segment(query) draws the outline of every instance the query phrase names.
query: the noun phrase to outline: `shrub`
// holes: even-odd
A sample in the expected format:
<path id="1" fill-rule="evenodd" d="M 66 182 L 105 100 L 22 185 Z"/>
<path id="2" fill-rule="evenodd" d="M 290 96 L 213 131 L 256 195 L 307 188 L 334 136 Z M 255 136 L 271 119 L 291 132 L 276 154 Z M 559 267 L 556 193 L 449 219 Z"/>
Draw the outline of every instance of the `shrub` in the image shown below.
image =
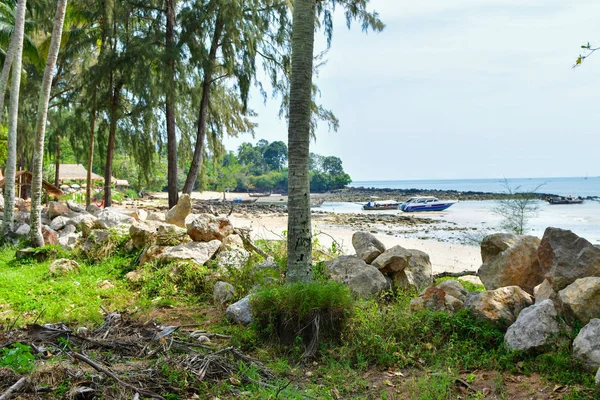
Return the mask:
<path id="1" fill-rule="evenodd" d="M 12 369 L 19 374 L 31 372 L 34 367 L 34 357 L 29 346 L 17 342 L 10 347 L 0 349 L 0 367 L 7 367 Z"/>
<path id="2" fill-rule="evenodd" d="M 297 341 L 310 342 L 304 356 L 313 356 L 316 352 L 317 344 L 319 339 L 334 340 L 338 339 L 350 315 L 353 303 L 353 299 L 349 289 L 340 283 L 332 282 L 313 282 L 309 283 L 297 283 L 266 288 L 259 291 L 251 297 L 250 302 L 259 333 L 264 337 L 279 340 L 286 343 Z"/>

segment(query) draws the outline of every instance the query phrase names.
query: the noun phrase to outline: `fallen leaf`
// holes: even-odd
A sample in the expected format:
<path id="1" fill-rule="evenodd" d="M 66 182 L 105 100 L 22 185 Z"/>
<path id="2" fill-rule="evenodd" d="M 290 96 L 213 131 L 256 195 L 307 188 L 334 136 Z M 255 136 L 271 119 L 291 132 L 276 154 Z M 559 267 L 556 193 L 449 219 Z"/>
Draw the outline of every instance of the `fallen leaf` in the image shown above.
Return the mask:
<path id="1" fill-rule="evenodd" d="M 241 383 L 242 382 L 238 379 L 234 377 L 230 377 L 229 380 L 233 385 L 239 386 Z"/>
<path id="2" fill-rule="evenodd" d="M 557 392 L 562 392 L 566 390 L 566 386 L 562 385 L 556 385 L 555 387 L 554 385 L 553 392 L 559 393 Z"/>

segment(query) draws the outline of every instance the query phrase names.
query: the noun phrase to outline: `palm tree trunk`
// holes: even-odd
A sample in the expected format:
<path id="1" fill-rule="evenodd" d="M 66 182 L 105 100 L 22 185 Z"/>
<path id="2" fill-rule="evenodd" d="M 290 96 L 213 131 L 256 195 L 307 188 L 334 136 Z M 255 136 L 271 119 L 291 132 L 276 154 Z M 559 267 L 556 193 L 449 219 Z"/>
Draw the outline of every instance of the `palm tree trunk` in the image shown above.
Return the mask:
<path id="1" fill-rule="evenodd" d="M 59 51 L 67 2 L 67 0 L 58 0 L 50 46 L 43 78 L 38 107 L 38 112 L 35 131 L 36 135 L 34 150 L 32 178 L 31 192 L 30 231 L 30 238 L 33 246 L 44 247 L 44 241 L 41 230 L 41 214 L 42 176 L 45 130 L 52 83 L 52 79 Z"/>
<path id="2" fill-rule="evenodd" d="M 176 0 L 166 0 L 166 40 L 167 64 L 167 76 L 168 84 L 166 96 L 166 117 L 167 139 L 168 163 L 168 185 L 169 207 L 170 208 L 176 205 L 178 200 L 177 141 L 175 127 L 175 48 L 174 32 Z"/>
<path id="3" fill-rule="evenodd" d="M 57 145 L 55 161 L 55 178 L 54 182 L 55 186 L 59 187 L 60 167 L 60 139 L 61 141 L 60 135 L 57 135 Z"/>
<path id="4" fill-rule="evenodd" d="M 96 99 L 97 87 L 95 81 L 92 93 L 92 105 L 90 127 L 90 135 L 89 139 L 90 141 L 88 153 L 87 175 L 86 186 L 86 207 L 91 204 L 91 199 L 92 181 L 91 177 L 92 171 L 95 140 L 96 109 Z"/>
<path id="5" fill-rule="evenodd" d="M 296 0 L 294 3 L 292 37 L 292 64 L 289 111 L 288 146 L 288 240 L 287 282 L 312 281 L 312 242 L 310 205 L 309 162 L 309 154 L 313 64 L 314 36 L 316 9 L 314 0 Z"/>
<path id="6" fill-rule="evenodd" d="M 11 85 L 9 109 L 7 155 L 5 180 L 4 195 L 4 206 L 2 231 L 5 235 L 12 230 L 13 226 L 15 195 L 16 161 L 17 124 L 18 116 L 19 94 L 22 64 L 22 53 L 23 43 L 26 0 L 20 0 L 17 4 L 16 13 L 15 27 L 13 35 L 16 36 L 15 52 L 12 69 L 13 75 Z"/>
<path id="7" fill-rule="evenodd" d="M 4 104 L 6 87 L 8 80 L 9 74 L 16 51 L 18 35 L 14 34 L 12 36 L 5 56 L 5 60 L 2 71 L 0 75 L 0 122 L 2 117 Z"/>
<path id="8" fill-rule="evenodd" d="M 212 83 L 212 79 L 214 64 L 222 33 L 224 23 L 220 13 L 216 17 L 215 27 L 208 59 L 204 68 L 204 75 L 202 89 L 202 93 L 197 126 L 197 134 L 194 153 L 191 165 L 182 191 L 187 194 L 191 194 L 195 185 L 202 162 L 204 140 L 206 136 L 206 128 L 208 120 L 208 110 L 210 102 L 210 90 Z"/>

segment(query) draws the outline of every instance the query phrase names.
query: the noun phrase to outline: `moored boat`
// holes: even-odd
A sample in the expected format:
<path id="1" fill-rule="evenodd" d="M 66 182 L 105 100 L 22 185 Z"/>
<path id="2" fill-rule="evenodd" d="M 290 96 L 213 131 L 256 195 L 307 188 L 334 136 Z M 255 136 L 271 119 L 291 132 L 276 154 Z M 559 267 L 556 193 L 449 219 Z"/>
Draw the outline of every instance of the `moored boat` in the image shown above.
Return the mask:
<path id="1" fill-rule="evenodd" d="M 394 200 L 388 200 L 384 201 L 370 201 L 362 206 L 363 210 L 398 210 L 400 203 Z"/>
<path id="2" fill-rule="evenodd" d="M 549 198 L 545 199 L 549 202 L 549 204 L 555 205 L 564 204 L 582 204 L 584 201 L 584 199 L 580 197 L 566 196 L 568 197 L 557 197 Z"/>
<path id="3" fill-rule="evenodd" d="M 454 204 L 458 202 L 457 200 L 440 200 L 435 197 L 427 196 L 419 196 L 415 197 L 411 197 L 405 202 L 400 205 L 400 209 L 405 212 L 412 212 L 435 211 L 442 211 L 447 209 Z"/>

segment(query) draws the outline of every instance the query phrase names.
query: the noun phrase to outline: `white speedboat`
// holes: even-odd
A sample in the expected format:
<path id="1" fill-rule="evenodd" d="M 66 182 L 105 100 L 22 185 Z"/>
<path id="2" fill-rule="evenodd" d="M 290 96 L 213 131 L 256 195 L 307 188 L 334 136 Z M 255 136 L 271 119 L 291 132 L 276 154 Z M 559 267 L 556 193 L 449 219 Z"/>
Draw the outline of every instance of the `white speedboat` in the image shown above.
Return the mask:
<path id="1" fill-rule="evenodd" d="M 410 198 L 405 202 L 400 205 L 400 209 L 405 212 L 411 212 L 434 211 L 441 211 L 445 210 L 454 204 L 458 202 L 457 200 L 440 200 L 434 197 L 428 196 L 418 196 Z"/>

